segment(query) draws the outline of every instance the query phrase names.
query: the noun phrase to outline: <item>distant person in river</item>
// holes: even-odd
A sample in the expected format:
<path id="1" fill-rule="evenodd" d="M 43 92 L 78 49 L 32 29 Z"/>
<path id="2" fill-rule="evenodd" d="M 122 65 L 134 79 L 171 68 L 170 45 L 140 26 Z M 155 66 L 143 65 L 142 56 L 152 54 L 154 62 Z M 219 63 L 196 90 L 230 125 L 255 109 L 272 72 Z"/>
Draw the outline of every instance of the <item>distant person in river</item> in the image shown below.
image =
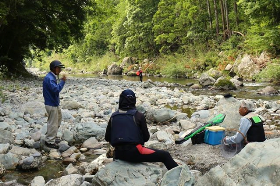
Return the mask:
<path id="1" fill-rule="evenodd" d="M 143 76 L 142 72 L 143 73 L 141 66 L 140 68 L 139 66 L 139 69 L 137 73 L 139 77 L 141 82 L 142 82 Z"/>
<path id="2" fill-rule="evenodd" d="M 136 110 L 136 97 L 134 92 L 130 89 L 126 89 L 120 94 L 119 101 L 119 109 L 111 115 L 108 125 L 106 129 L 105 140 L 109 142 L 115 148 L 114 153 L 114 159 L 119 159 L 124 161 L 133 162 L 163 162 L 168 170 L 172 169 L 178 165 L 167 151 L 162 150 L 158 150 L 144 147 L 144 143 L 148 141 L 150 137 L 146 122 L 145 116 L 140 112 Z"/>
<path id="3" fill-rule="evenodd" d="M 45 108 L 48 114 L 47 127 L 47 131 L 45 141 L 45 145 L 50 148 L 53 148 L 58 149 L 58 145 L 59 141 L 56 138 L 58 130 L 60 126 L 62 120 L 62 116 L 60 106 L 59 108 L 60 101 L 59 94 L 60 92 L 63 88 L 66 81 L 66 77 L 64 74 L 62 78 L 58 83 L 59 74 L 63 70 L 61 69 L 66 67 L 59 61 L 55 60 L 50 63 L 50 72 L 44 77 L 43 84 L 43 94 L 45 106 Z"/>
<path id="4" fill-rule="evenodd" d="M 238 131 L 235 135 L 230 137 L 226 136 L 223 140 L 225 145 L 233 145 L 240 144 L 243 148 L 247 143 L 254 142 L 262 142 L 266 140 L 263 125 L 264 119 L 260 116 L 255 113 L 254 112 L 254 106 L 253 102 L 249 101 L 241 101 L 241 103 L 239 109 L 239 114 L 244 117 L 242 117 L 240 121 L 240 126 Z"/>

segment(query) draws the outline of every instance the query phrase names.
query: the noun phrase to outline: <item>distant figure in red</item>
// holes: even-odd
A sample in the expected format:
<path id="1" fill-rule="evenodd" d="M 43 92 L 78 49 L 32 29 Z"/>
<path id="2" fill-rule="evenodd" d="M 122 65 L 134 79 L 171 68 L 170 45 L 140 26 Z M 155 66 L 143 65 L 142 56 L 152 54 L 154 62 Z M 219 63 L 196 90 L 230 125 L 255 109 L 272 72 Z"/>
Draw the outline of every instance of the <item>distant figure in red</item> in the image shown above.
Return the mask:
<path id="1" fill-rule="evenodd" d="M 142 71 L 141 67 L 140 66 L 138 72 L 141 83 L 142 81 L 142 76 L 143 78 Z"/>

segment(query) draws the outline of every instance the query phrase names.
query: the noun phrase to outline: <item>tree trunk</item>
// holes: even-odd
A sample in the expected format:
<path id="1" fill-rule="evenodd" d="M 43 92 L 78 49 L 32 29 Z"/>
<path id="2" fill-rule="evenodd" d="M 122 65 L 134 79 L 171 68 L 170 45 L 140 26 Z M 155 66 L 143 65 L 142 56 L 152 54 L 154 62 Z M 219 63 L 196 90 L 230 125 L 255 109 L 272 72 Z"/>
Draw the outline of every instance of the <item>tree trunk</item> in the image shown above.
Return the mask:
<path id="1" fill-rule="evenodd" d="M 218 15 L 217 4 L 216 0 L 213 0 L 214 4 L 215 19 L 216 23 L 216 34 L 218 37 L 219 31 L 219 22 Z"/>
<path id="2" fill-rule="evenodd" d="M 211 9 L 209 0 L 207 0 L 207 6 L 209 17 L 209 24 L 211 31 L 212 29 L 212 22 Z"/>
<path id="3" fill-rule="evenodd" d="M 235 16 L 236 26 L 238 29 L 239 23 L 238 12 L 237 5 L 236 1 L 234 1 L 234 8 Z"/>
<path id="4" fill-rule="evenodd" d="M 224 9 L 224 5 L 223 0 L 220 0 L 220 5 L 221 11 L 222 21 L 223 31 L 224 31 L 226 26 L 225 21 L 225 16 Z"/>
<path id="5" fill-rule="evenodd" d="M 229 20 L 228 11 L 227 0 L 224 0 L 224 6 L 226 21 L 226 27 L 229 32 L 230 32 Z"/>

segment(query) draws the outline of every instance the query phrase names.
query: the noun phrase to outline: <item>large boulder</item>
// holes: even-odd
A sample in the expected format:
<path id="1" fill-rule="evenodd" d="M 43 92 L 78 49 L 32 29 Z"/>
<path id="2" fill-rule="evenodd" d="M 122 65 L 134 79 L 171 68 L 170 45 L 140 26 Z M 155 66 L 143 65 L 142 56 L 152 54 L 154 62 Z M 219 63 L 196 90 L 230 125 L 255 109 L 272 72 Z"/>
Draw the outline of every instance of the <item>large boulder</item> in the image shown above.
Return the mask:
<path id="1" fill-rule="evenodd" d="M 120 186 L 118 185 L 125 186 L 154 186 L 158 185 L 162 177 L 162 170 L 158 167 L 157 166 L 145 163 L 131 163 L 119 160 L 117 160 L 108 164 L 103 168 L 98 171 L 95 175 L 92 180 L 92 185 L 97 186 Z"/>
<path id="2" fill-rule="evenodd" d="M 115 63 L 112 64 L 112 65 L 108 67 L 108 70 L 107 75 L 122 75 L 122 69 L 123 71 L 122 67 L 119 66 Z"/>
<path id="3" fill-rule="evenodd" d="M 223 122 L 224 123 L 219 124 L 219 125 L 228 129 L 238 129 L 239 127 L 241 117 L 238 111 L 239 111 L 240 102 L 236 99 L 234 97 L 224 98 L 224 97 L 220 99 L 217 104 L 214 108 L 209 110 L 210 114 L 208 115 L 212 117 L 214 116 L 221 113 L 226 114 L 226 116 Z M 211 118 L 207 119 L 208 120 Z"/>
<path id="4" fill-rule="evenodd" d="M 280 185 L 280 160 L 279 156 L 280 152 L 280 137 L 275 139 L 271 139 L 264 142 L 260 142 L 250 143 L 238 154 L 234 157 L 227 163 L 221 166 L 217 166 L 213 168 L 207 173 L 203 176 L 198 178 L 197 181 L 196 186 L 223 186 L 228 185 L 233 186 L 256 185 L 268 185 L 273 186 Z"/>
<path id="5" fill-rule="evenodd" d="M 178 166 L 172 169 L 165 173 L 162 179 L 160 186 L 192 186 L 194 183 L 194 177 L 189 169 L 187 165 L 182 165 L 184 166 Z"/>
<path id="6" fill-rule="evenodd" d="M 214 84 L 216 80 L 212 77 L 205 73 L 204 74 L 203 73 L 199 79 L 199 84 L 203 86 L 204 87 L 206 87 Z"/>
<path id="7" fill-rule="evenodd" d="M 271 86 L 267 86 L 260 91 L 257 93 L 264 95 L 275 95 L 279 93 L 280 92 L 273 87 Z"/>
<path id="8" fill-rule="evenodd" d="M 260 72 L 260 67 L 256 64 L 251 56 L 246 54 L 241 60 L 237 68 L 237 72 L 241 78 L 242 77 L 244 79 L 252 79 L 252 77 L 256 74 Z"/>
<path id="9" fill-rule="evenodd" d="M 164 109 L 158 109 L 153 111 L 154 122 L 155 121 L 159 123 L 164 123 L 173 119 L 175 115 L 175 112 L 173 110 L 166 108 L 162 108 Z"/>
<path id="10" fill-rule="evenodd" d="M 74 129 L 74 138 L 78 141 L 84 141 L 91 137 L 96 137 L 96 139 L 100 140 L 104 138 L 106 129 L 101 127 L 98 125 L 94 123 L 90 122 L 86 123 L 84 123 L 76 125 L 76 127 Z"/>
<path id="11" fill-rule="evenodd" d="M 135 64 L 136 60 L 135 58 L 131 57 L 125 57 L 122 62 L 120 66 L 123 67 L 125 67 Z"/>

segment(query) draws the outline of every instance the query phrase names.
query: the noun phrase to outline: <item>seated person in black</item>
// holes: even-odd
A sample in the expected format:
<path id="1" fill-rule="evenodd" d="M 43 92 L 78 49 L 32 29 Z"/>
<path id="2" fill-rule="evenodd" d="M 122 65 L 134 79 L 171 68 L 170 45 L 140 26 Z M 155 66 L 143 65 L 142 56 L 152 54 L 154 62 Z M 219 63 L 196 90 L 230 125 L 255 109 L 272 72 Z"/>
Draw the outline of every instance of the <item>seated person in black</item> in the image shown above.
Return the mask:
<path id="1" fill-rule="evenodd" d="M 141 113 L 137 111 L 135 106 L 136 100 L 135 94 L 132 90 L 128 89 L 122 92 L 119 99 L 119 110 L 113 113 L 108 123 L 105 136 L 105 140 L 109 142 L 115 148 L 114 153 L 114 158 L 130 162 L 163 162 L 168 170 L 172 169 L 178 165 L 167 151 L 161 150 L 152 149 L 144 147 L 144 142 L 148 142 L 150 135 L 147 126 L 145 116 Z"/>

